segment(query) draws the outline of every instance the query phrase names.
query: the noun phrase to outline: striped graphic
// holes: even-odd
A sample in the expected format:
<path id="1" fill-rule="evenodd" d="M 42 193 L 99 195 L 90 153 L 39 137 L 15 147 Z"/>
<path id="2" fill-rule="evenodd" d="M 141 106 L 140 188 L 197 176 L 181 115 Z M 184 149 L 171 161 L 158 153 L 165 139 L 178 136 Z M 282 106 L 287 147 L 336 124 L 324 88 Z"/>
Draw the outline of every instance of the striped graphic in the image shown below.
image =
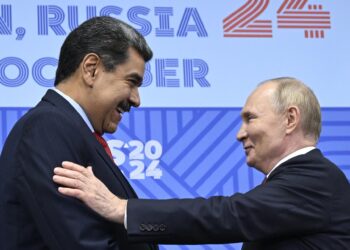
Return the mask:
<path id="1" fill-rule="evenodd" d="M 224 37 L 229 37 L 252 38 L 272 38 L 272 20 L 258 20 L 257 18 L 265 11 L 269 4 L 269 0 L 248 0 L 245 4 L 225 18 L 223 21 Z"/>
<path id="2" fill-rule="evenodd" d="M 66 31 L 62 28 L 61 24 L 64 20 L 65 16 L 65 14 L 61 8 L 55 5 L 51 5 L 47 6 L 43 5 L 39 5 L 37 6 L 38 18 L 38 34 L 41 35 L 47 35 L 49 31 L 49 25 L 50 23 L 50 28 L 53 30 L 56 35 L 66 35 Z M 70 9 L 69 13 L 73 14 L 72 9 Z"/>
<path id="3" fill-rule="evenodd" d="M 25 62 L 21 59 L 16 57 L 6 57 L 8 58 L 1 59 L 0 62 L 0 81 L 4 86 L 11 87 L 17 87 L 23 84 L 27 81 L 29 75 L 27 66 Z M 9 65 L 14 65 L 16 66 L 18 70 L 17 74 L 19 74 L 14 78 L 10 79 L 12 78 L 7 77 L 6 73 L 5 73 L 8 66 L 11 66 Z"/>
<path id="4" fill-rule="evenodd" d="M 236 192 L 244 193 L 260 183 L 263 177 L 260 173 L 246 165 L 244 153 L 241 146 L 236 140 L 236 134 L 240 126 L 240 108 L 139 108 L 129 114 L 125 114 L 121 123 L 116 133 L 105 136 L 107 140 L 117 139 L 125 142 L 136 140 L 144 142 L 152 140 L 157 140 L 163 145 L 163 151 L 159 161 L 163 174 L 160 179 L 148 178 L 141 180 L 129 180 L 141 198 L 160 198 L 208 196 L 215 195 L 229 195 Z M 325 155 L 339 166 L 350 180 L 350 108 L 322 108 L 323 127 L 321 137 L 318 146 Z M 0 108 L 0 151 L 9 132 L 15 123 L 28 109 L 24 108 Z M 161 250 L 227 250 L 240 249 L 241 244 L 226 244 L 224 245 L 183 246 L 161 246 Z M 135 167 L 123 164 L 121 168 L 127 177 Z"/>
<path id="5" fill-rule="evenodd" d="M 33 66 L 32 71 L 32 75 L 34 80 L 39 83 L 39 85 L 43 86 L 44 87 L 52 87 L 54 84 L 54 79 L 48 79 L 44 77 L 42 73 L 43 69 L 49 65 L 55 67 L 57 67 L 58 63 L 58 60 L 54 58 L 45 57 L 47 58 L 42 58 L 37 61 Z"/>
<path id="6" fill-rule="evenodd" d="M 303 29 L 305 38 L 309 38 L 322 39 L 325 37 L 325 30 L 329 29 L 331 28 L 330 13 L 329 11 L 324 11 L 322 4 L 307 4 L 308 0 L 285 0 L 280 7 L 277 12 L 277 27 L 281 29 Z"/>
<path id="7" fill-rule="evenodd" d="M 12 10 L 11 5 L 1 5 L 0 12 L 0 35 L 11 35 L 12 31 Z"/>

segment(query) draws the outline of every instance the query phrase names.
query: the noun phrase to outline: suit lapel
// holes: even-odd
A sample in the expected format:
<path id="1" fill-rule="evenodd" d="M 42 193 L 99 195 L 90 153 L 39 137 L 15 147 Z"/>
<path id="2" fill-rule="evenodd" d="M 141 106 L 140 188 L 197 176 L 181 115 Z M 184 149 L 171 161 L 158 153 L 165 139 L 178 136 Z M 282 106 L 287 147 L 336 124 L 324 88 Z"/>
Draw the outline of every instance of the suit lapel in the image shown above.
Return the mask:
<path id="1" fill-rule="evenodd" d="M 94 136 L 93 139 L 95 142 L 95 148 L 99 156 L 103 159 L 106 164 L 116 177 L 122 185 L 124 189 L 124 190 L 128 197 L 126 198 L 137 198 L 137 195 L 132 187 L 125 177 L 124 175 L 119 168 L 109 156 L 105 151 L 105 149 L 99 144 L 95 138 Z"/>
<path id="2" fill-rule="evenodd" d="M 123 188 L 128 197 L 126 198 L 138 198 L 135 192 L 121 171 L 117 166 L 110 158 L 102 146 L 97 140 L 78 112 L 71 106 L 69 102 L 53 90 L 48 90 L 42 99 L 42 101 L 37 105 L 44 105 L 48 102 L 50 103 L 62 111 L 73 121 L 74 121 L 81 131 L 84 137 L 89 141 L 90 145 L 94 145 L 94 147 L 99 157 L 101 157 L 115 177 L 116 177 Z"/>

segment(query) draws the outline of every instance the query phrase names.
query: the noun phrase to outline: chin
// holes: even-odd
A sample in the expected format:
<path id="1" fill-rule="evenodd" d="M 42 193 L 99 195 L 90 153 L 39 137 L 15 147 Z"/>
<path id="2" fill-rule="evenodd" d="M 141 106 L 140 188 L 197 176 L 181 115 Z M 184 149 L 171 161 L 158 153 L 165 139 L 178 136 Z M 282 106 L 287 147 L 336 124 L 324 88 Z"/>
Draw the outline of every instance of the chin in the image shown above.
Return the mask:
<path id="1" fill-rule="evenodd" d="M 255 166 L 254 161 L 248 160 L 248 158 L 246 162 L 248 166 L 253 167 Z"/>
<path id="2" fill-rule="evenodd" d="M 110 134 L 115 132 L 117 130 L 119 122 L 109 122 L 107 126 L 107 123 L 106 126 L 104 128 L 104 132 L 109 133 L 110 133 Z"/>
<path id="3" fill-rule="evenodd" d="M 106 132 L 111 134 L 117 131 L 117 127 L 113 128 L 111 128 L 106 131 Z"/>
<path id="4" fill-rule="evenodd" d="M 111 134 L 115 132 L 116 132 L 117 128 L 117 126 L 109 126 L 109 127 L 104 129 L 104 133 L 108 133 Z"/>

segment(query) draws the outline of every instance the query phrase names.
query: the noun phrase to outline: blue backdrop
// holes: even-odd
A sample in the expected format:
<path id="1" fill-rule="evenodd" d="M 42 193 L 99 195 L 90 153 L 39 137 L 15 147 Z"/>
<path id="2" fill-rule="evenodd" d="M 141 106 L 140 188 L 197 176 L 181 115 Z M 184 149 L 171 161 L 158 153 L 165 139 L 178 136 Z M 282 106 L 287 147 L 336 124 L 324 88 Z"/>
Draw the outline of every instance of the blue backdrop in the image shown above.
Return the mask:
<path id="1" fill-rule="evenodd" d="M 229 195 L 235 192 L 245 192 L 261 182 L 262 175 L 246 165 L 243 150 L 235 138 L 240 125 L 240 110 L 249 94 L 260 81 L 279 76 L 294 76 L 306 82 L 316 93 L 322 106 L 323 128 L 318 147 L 350 177 L 350 98 L 348 98 L 350 73 L 350 14 L 350 1 L 344 0 L 278 0 L 274 1 L 262 0 L 224 0 L 220 1 L 198 0 L 185 1 L 155 0 L 150 3 L 138 0 L 128 1 L 94 1 L 74 2 L 66 0 L 26 1 L 4 0 L 0 5 L 0 150 L 12 126 L 28 109 L 36 104 L 47 89 L 52 86 L 60 46 L 69 31 L 88 18 L 97 15 L 111 15 L 128 22 L 144 35 L 154 51 L 154 57 L 147 67 L 141 94 L 142 107 L 124 115 L 122 122 L 115 134 L 105 135 L 112 150 L 116 162 L 128 178 L 140 197 L 161 198 Z M 240 249 L 240 243 L 211 246 L 162 246 L 162 249 Z"/>

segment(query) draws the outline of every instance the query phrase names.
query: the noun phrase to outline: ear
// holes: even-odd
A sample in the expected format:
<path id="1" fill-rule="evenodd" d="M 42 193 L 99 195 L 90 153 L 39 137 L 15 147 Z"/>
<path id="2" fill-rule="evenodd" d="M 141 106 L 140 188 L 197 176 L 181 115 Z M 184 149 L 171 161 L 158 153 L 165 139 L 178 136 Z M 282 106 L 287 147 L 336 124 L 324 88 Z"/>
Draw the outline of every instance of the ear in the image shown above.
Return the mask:
<path id="1" fill-rule="evenodd" d="M 287 121 L 286 128 L 286 134 L 290 134 L 296 129 L 300 122 L 300 111 L 298 107 L 296 106 L 291 106 L 287 109 L 286 114 L 286 123 Z"/>
<path id="2" fill-rule="evenodd" d="M 100 57 L 96 54 L 94 53 L 90 53 L 86 55 L 85 56 L 82 61 L 81 66 L 81 70 L 82 76 L 84 80 L 85 84 L 92 88 L 98 72 L 98 67 L 101 61 Z"/>

